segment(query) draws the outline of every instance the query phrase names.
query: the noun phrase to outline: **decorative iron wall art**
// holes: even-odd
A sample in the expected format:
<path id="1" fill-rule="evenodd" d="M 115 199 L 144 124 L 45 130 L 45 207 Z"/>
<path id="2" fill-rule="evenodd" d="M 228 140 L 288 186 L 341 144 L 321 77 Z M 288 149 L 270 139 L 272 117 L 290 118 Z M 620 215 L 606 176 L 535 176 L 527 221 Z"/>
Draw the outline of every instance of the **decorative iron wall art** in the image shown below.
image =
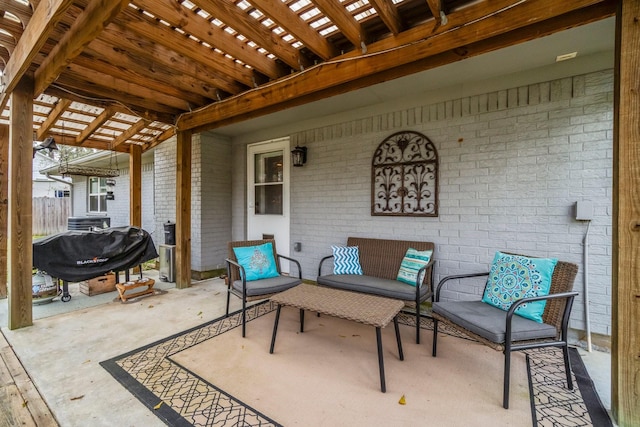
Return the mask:
<path id="1" fill-rule="evenodd" d="M 374 154 L 372 164 L 372 204 L 371 215 L 376 216 L 417 216 L 438 217 L 438 157 L 436 148 L 426 136 L 414 131 L 402 131 L 394 134 L 386 138 L 377 148 Z"/>

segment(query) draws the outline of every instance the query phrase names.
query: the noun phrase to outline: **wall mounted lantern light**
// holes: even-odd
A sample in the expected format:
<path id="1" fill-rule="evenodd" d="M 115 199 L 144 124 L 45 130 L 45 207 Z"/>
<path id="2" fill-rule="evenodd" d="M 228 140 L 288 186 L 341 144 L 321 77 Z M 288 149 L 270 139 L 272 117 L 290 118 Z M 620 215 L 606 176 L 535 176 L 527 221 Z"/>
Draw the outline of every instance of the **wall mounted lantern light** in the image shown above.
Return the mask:
<path id="1" fill-rule="evenodd" d="M 300 147 L 296 145 L 296 147 L 291 151 L 292 157 L 292 163 L 294 167 L 301 167 L 306 163 L 307 159 L 307 148 L 306 146 Z"/>

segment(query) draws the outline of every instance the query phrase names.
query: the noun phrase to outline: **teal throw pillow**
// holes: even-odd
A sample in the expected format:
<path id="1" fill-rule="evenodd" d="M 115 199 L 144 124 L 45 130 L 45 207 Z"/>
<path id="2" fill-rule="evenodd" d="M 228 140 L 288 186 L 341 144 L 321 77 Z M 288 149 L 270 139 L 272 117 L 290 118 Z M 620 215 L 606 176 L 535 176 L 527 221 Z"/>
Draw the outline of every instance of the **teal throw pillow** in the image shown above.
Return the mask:
<path id="1" fill-rule="evenodd" d="M 339 275 L 349 274 L 356 275 L 362 275 L 363 273 L 359 260 L 359 248 L 356 246 L 332 246 L 332 248 L 334 259 L 334 274 Z"/>
<path id="2" fill-rule="evenodd" d="M 246 276 L 246 281 L 251 281 L 280 276 L 279 275 L 273 253 L 272 242 L 268 242 L 261 245 L 245 247 L 234 247 L 233 250 L 239 264 L 244 268 Z"/>
<path id="3" fill-rule="evenodd" d="M 544 296 L 549 294 L 552 275 L 558 260 L 554 258 L 531 258 L 497 252 L 493 261 L 482 301 L 501 309 L 507 311 L 515 301 L 527 297 Z M 546 304 L 546 300 L 519 305 L 514 314 L 542 323 L 542 316 Z"/>
<path id="4" fill-rule="evenodd" d="M 410 285 L 416 286 L 417 279 L 419 270 L 429 263 L 433 251 L 431 250 L 419 251 L 413 248 L 408 248 L 402 261 L 397 276 L 397 280 Z"/>

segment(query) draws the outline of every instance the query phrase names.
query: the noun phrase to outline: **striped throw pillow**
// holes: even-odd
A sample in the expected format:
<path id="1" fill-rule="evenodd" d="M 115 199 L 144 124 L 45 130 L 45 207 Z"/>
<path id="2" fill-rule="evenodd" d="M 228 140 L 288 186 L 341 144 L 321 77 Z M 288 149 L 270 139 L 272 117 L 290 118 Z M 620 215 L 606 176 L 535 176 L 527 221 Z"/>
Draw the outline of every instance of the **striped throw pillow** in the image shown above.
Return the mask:
<path id="1" fill-rule="evenodd" d="M 397 280 L 416 287 L 418 273 L 421 268 L 428 264 L 432 255 L 432 250 L 419 251 L 413 248 L 409 248 L 406 253 L 403 259 L 397 276 Z"/>
<path id="2" fill-rule="evenodd" d="M 359 260 L 359 248 L 356 246 L 332 246 L 332 248 L 334 259 L 334 274 L 339 275 L 349 274 L 356 275 L 362 275 L 363 273 Z"/>

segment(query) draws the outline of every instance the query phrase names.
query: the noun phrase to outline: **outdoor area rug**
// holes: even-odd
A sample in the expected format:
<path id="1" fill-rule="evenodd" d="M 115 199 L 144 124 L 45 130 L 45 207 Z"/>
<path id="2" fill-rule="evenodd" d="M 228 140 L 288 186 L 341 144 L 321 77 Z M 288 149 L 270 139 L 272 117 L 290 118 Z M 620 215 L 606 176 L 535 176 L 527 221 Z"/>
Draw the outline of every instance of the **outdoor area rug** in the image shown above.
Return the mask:
<path id="1" fill-rule="evenodd" d="M 423 318 L 422 344 L 416 345 L 413 315 L 402 315 L 400 328 L 405 360 L 400 362 L 393 327 L 383 328 L 382 335 L 387 392 L 381 393 L 376 347 L 375 328 L 340 319 L 306 313 L 304 334 L 299 333 L 299 310 L 284 307 L 282 311 L 274 353 L 268 354 L 276 308 L 269 301 L 248 309 L 247 337 L 241 338 L 241 313 L 218 319 L 100 363 L 128 390 L 169 426 L 333 426 L 338 425 L 361 426 L 416 425 L 439 426 L 591 426 L 611 425 L 577 352 L 572 350 L 573 375 L 578 385 L 573 391 L 566 389 L 561 353 L 553 348 L 513 354 L 512 367 L 510 410 L 502 409 L 502 381 L 503 355 L 489 348 L 446 331 L 439 336 L 438 357 L 431 357 L 431 320 Z"/>

